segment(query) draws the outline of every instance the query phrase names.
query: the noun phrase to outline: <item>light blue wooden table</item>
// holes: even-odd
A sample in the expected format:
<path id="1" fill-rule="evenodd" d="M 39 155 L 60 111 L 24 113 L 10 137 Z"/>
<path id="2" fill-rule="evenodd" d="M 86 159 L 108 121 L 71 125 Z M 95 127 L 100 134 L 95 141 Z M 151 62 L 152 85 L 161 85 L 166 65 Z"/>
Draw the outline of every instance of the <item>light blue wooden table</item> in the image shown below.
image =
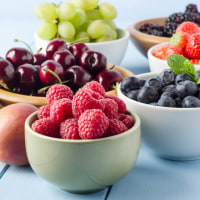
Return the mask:
<path id="1" fill-rule="evenodd" d="M 53 200 L 102 200 L 106 199 L 111 200 L 171 200 L 200 200 L 200 160 L 178 162 L 166 160 L 156 157 L 150 153 L 142 143 L 141 145 L 139 155 L 135 166 L 129 174 L 119 181 L 110 187 L 102 191 L 95 193 L 82 195 L 65 192 L 51 185 L 37 176 L 29 166 L 10 166 L 0 162 L 0 200 Z M 4 57 L 6 52 L 13 46 L 22 46 L 13 42 L 14 37 L 28 42 L 34 49 L 33 33 L 40 22 L 33 16 L 33 8 L 40 3 L 45 1 L 39 0 L 30 1 L 22 0 L 9 0 L 7 1 L 1 1 L 0 12 L 0 56 Z M 149 1 L 145 0 L 134 1 L 108 0 L 103 1 L 113 3 L 118 11 L 118 16 L 115 22 L 120 27 L 125 29 L 130 24 L 136 21 L 148 18 L 167 16 L 172 13 L 179 11 L 184 11 L 185 6 L 190 3 L 200 4 L 199 0 L 183 0 L 179 1 L 169 0 L 168 1 L 154 0 Z M 148 63 L 147 59 L 140 54 L 133 45 L 129 42 L 127 51 L 123 60 L 121 66 L 130 70 L 136 74 L 147 72 L 149 71 Z M 61 2 L 59 0 L 53 2 Z"/>

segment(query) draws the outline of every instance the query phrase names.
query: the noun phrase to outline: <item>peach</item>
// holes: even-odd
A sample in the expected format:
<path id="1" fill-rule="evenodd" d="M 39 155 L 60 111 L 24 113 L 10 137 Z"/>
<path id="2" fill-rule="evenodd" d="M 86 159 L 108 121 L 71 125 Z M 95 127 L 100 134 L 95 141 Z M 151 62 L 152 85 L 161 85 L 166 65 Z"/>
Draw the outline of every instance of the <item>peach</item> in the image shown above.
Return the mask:
<path id="1" fill-rule="evenodd" d="M 25 141 L 24 124 L 27 117 L 32 113 L 38 109 L 34 106 L 30 104 L 24 103 L 15 103 L 2 108 L 0 111 L 0 161 L 6 163 L 6 164 L 17 165 L 24 165 L 28 164 L 28 161 L 26 153 L 25 145 Z"/>

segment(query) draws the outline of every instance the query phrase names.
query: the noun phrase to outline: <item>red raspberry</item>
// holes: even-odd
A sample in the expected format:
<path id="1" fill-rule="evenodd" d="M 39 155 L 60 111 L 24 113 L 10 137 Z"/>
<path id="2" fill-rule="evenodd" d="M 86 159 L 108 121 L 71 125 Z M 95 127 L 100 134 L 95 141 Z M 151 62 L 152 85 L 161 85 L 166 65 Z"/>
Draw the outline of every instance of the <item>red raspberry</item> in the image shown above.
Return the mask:
<path id="1" fill-rule="evenodd" d="M 118 105 L 113 99 L 107 98 L 103 100 L 102 99 L 103 103 L 104 101 L 105 107 L 103 111 L 106 116 L 110 119 L 116 119 L 118 116 Z"/>
<path id="2" fill-rule="evenodd" d="M 159 46 L 154 49 L 152 53 L 153 55 L 154 56 L 160 59 L 164 59 L 165 57 L 166 51 L 169 46 L 169 44 L 164 45 L 160 46 Z"/>
<path id="3" fill-rule="evenodd" d="M 118 117 L 118 119 L 124 123 L 129 130 L 132 126 L 133 126 L 135 122 L 131 116 L 127 114 L 119 114 Z"/>
<path id="4" fill-rule="evenodd" d="M 100 95 L 104 96 L 105 94 L 105 89 L 104 88 L 99 82 L 95 81 L 91 81 L 87 83 L 83 86 L 83 88 L 88 89 L 90 89 L 94 91 L 99 93 Z"/>
<path id="5" fill-rule="evenodd" d="M 47 118 L 51 117 L 50 116 L 50 105 L 45 105 L 40 107 L 39 107 L 37 111 L 37 115 L 38 119 Z"/>
<path id="6" fill-rule="evenodd" d="M 88 90 L 82 89 L 80 89 L 74 96 L 74 97 L 72 101 L 72 110 L 74 117 L 76 117 L 78 118 L 85 110 L 90 109 L 99 109 L 104 110 L 104 103 L 100 100 L 98 100 L 93 97 L 92 96 Z"/>
<path id="7" fill-rule="evenodd" d="M 36 120 L 32 125 L 32 127 L 33 131 L 34 131 L 43 135 L 51 137 L 56 137 L 57 139 L 60 135 L 59 134 L 59 124 L 55 121 L 49 118 L 44 118 L 42 119 Z"/>
<path id="8" fill-rule="evenodd" d="M 66 119 L 68 118 L 72 118 L 73 117 L 72 110 L 72 100 L 71 100 L 67 98 L 63 98 L 53 102 L 51 105 L 50 110 L 50 118 L 60 123 Z"/>
<path id="9" fill-rule="evenodd" d="M 90 109 L 92 110 L 87 110 L 83 113 L 80 116 L 78 122 L 79 130 L 79 134 L 82 139 L 93 139 L 101 137 L 109 126 L 109 120 L 103 112 L 102 110 L 98 109 Z"/>
<path id="10" fill-rule="evenodd" d="M 104 96 L 100 95 L 101 94 L 90 89 L 84 88 L 83 89 L 89 93 L 92 97 L 98 100 L 103 99 L 104 99 Z"/>
<path id="11" fill-rule="evenodd" d="M 81 139 L 79 135 L 78 126 L 78 119 L 76 118 L 70 118 L 72 119 L 67 119 L 60 124 L 60 134 L 61 138 L 66 139 Z"/>
<path id="12" fill-rule="evenodd" d="M 106 94 L 105 97 L 105 98 L 109 98 L 114 100 L 114 102 L 115 100 L 118 105 L 118 113 L 125 113 L 127 110 L 126 105 L 123 100 L 122 100 L 118 97 L 110 94 Z"/>
<path id="13" fill-rule="evenodd" d="M 69 87 L 65 85 L 57 84 L 55 84 L 49 88 L 46 95 L 47 103 L 50 104 L 54 102 L 52 101 L 58 100 L 63 98 L 67 98 L 72 99 L 73 97 L 73 92 L 70 87 Z"/>
<path id="14" fill-rule="evenodd" d="M 109 125 L 106 131 L 103 136 L 106 137 L 115 135 L 119 134 L 128 130 L 128 129 L 125 124 L 121 121 L 117 119 L 109 119 Z"/>

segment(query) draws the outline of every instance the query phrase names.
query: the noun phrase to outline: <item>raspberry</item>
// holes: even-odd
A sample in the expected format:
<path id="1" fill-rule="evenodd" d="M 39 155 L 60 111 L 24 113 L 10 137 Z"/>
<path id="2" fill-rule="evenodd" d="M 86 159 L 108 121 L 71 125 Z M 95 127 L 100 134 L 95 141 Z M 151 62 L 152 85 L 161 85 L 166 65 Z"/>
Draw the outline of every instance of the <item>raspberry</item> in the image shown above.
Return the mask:
<path id="1" fill-rule="evenodd" d="M 118 116 L 118 104 L 112 99 L 107 98 L 103 100 L 103 101 L 105 105 L 105 107 L 103 111 L 106 116 L 110 119 L 116 119 Z"/>
<path id="2" fill-rule="evenodd" d="M 73 91 L 68 86 L 59 84 L 55 84 L 49 88 L 46 95 L 47 103 L 50 104 L 54 102 L 52 101 L 58 100 L 63 98 L 67 98 L 72 99 L 73 97 Z"/>
<path id="3" fill-rule="evenodd" d="M 71 100 L 67 98 L 63 98 L 53 102 L 51 105 L 50 110 L 50 118 L 60 123 L 66 119 L 69 118 L 73 117 L 72 110 L 72 100 Z"/>
<path id="4" fill-rule="evenodd" d="M 114 100 L 118 105 L 118 113 L 125 113 L 127 110 L 126 105 L 123 100 L 122 101 L 119 97 L 109 94 L 105 94 L 105 98 L 109 98 Z"/>
<path id="5" fill-rule="evenodd" d="M 160 46 L 159 46 L 154 49 L 152 53 L 153 55 L 154 56 L 160 59 L 164 59 L 165 57 L 166 51 L 169 46 L 169 44 L 164 45 Z"/>
<path id="6" fill-rule="evenodd" d="M 32 127 L 33 131 L 34 131 L 43 135 L 51 137 L 55 137 L 58 138 L 59 136 L 59 123 L 58 123 L 55 121 L 49 118 L 44 118 L 42 119 L 36 120 L 32 125 Z"/>
<path id="7" fill-rule="evenodd" d="M 83 89 L 89 93 L 92 97 L 98 100 L 103 99 L 104 99 L 104 96 L 100 95 L 101 94 L 90 89 L 84 88 Z"/>
<path id="8" fill-rule="evenodd" d="M 60 134 L 61 138 L 66 139 L 81 139 L 79 135 L 78 126 L 78 119 L 76 118 L 70 118 L 72 119 L 67 119 L 60 124 Z"/>
<path id="9" fill-rule="evenodd" d="M 124 123 L 129 130 L 134 124 L 135 123 L 133 119 L 130 115 L 126 114 L 119 114 L 118 117 L 118 119 Z"/>
<path id="10" fill-rule="evenodd" d="M 128 129 L 125 124 L 121 121 L 117 119 L 109 119 L 109 125 L 105 133 L 104 132 L 104 137 L 112 136 L 115 135 L 119 134 L 128 130 Z"/>
<path id="11" fill-rule="evenodd" d="M 184 21 L 186 22 L 181 23 L 177 28 L 175 33 L 180 32 L 185 32 L 189 34 L 190 35 L 194 34 L 195 33 L 200 33 L 200 30 L 197 24 L 194 23 L 189 21 Z"/>
<path id="12" fill-rule="evenodd" d="M 72 101 L 72 110 L 74 117 L 79 117 L 85 110 L 90 109 L 99 109 L 103 110 L 104 108 L 104 103 L 100 100 L 95 99 L 88 90 L 82 89 L 80 89 L 74 96 L 74 97 Z"/>
<path id="13" fill-rule="evenodd" d="M 78 122 L 79 130 L 79 134 L 82 139 L 93 139 L 101 137 L 109 126 L 109 120 L 103 112 L 102 110 L 98 109 L 90 109 L 92 110 L 87 110 L 83 113 L 80 116 Z"/>
<path id="14" fill-rule="evenodd" d="M 90 89 L 94 91 L 99 93 L 100 95 L 104 96 L 105 94 L 105 89 L 104 88 L 99 82 L 95 81 L 91 81 L 87 83 L 83 86 L 83 88 L 88 89 Z"/>
<path id="15" fill-rule="evenodd" d="M 50 105 L 45 105 L 40 107 L 39 106 L 37 113 L 37 115 L 38 119 L 47 118 L 51 117 L 50 116 Z"/>

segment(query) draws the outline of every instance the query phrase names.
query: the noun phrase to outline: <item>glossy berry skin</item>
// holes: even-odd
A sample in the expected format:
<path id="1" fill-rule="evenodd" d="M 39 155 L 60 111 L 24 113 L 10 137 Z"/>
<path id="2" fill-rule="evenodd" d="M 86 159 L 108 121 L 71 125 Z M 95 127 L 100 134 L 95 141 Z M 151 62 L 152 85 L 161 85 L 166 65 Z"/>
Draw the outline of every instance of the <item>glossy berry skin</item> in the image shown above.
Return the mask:
<path id="1" fill-rule="evenodd" d="M 83 68 L 82 67 L 77 65 L 74 65 L 70 67 L 66 70 L 66 80 L 68 80 L 70 81 L 66 84 L 70 86 L 74 92 L 76 91 L 88 82 L 92 81 L 93 80 L 93 76 L 89 73 Z"/>
<path id="2" fill-rule="evenodd" d="M 20 91 L 20 93 L 26 94 L 30 94 L 34 89 L 36 89 L 39 83 L 39 79 L 38 72 L 37 68 L 30 64 L 22 64 L 24 65 L 20 65 L 16 70 L 16 74 L 18 81 L 18 87 Z"/>
<path id="3" fill-rule="evenodd" d="M 136 78 L 138 77 L 132 76 L 128 76 L 130 77 L 126 77 L 122 80 L 121 85 L 121 89 L 123 93 L 126 93 L 130 91 L 131 90 L 139 89 L 141 85 L 140 79 Z M 141 83 L 144 84 L 144 83 L 145 82 Z"/>
<path id="4" fill-rule="evenodd" d="M 123 79 L 123 77 L 121 73 L 117 71 L 108 69 L 106 69 L 98 73 L 95 79 L 104 87 L 105 91 L 108 91 L 113 89 L 113 85 L 117 85 L 116 84 L 121 82 Z"/>
<path id="5" fill-rule="evenodd" d="M 36 65 L 41 65 L 45 60 L 46 62 L 47 58 L 43 53 L 36 53 L 38 54 L 34 54 L 33 57 L 33 64 Z"/>
<path id="6" fill-rule="evenodd" d="M 68 47 L 68 48 L 70 52 L 74 55 L 76 62 L 76 64 L 79 64 L 79 61 L 83 53 L 84 52 L 89 50 L 88 46 L 86 44 L 82 43 L 74 43 L 72 44 Z"/>
<path id="7" fill-rule="evenodd" d="M 6 54 L 6 60 L 10 61 L 14 66 L 16 68 L 21 65 L 27 63 L 32 64 L 33 62 L 33 56 L 30 51 L 26 50 L 28 49 L 17 47 L 19 48 L 11 48 Z"/>
<path id="8" fill-rule="evenodd" d="M 46 55 L 47 59 L 52 59 L 53 56 L 55 52 L 59 49 L 67 49 L 67 45 L 65 41 L 66 40 L 64 40 L 60 38 L 56 38 L 52 40 L 51 41 L 48 45 L 46 49 Z"/>
<path id="9" fill-rule="evenodd" d="M 107 62 L 107 58 L 102 54 L 99 52 L 89 50 L 85 52 L 81 56 L 79 64 L 86 70 L 91 73 L 91 74 L 96 75 L 100 72 L 106 69 Z"/>
<path id="10" fill-rule="evenodd" d="M 162 86 L 162 84 L 159 78 L 157 77 L 152 77 L 154 78 L 150 78 L 146 80 L 145 85 L 147 86 L 151 86 L 158 90 L 159 92 L 161 90 Z"/>
<path id="11" fill-rule="evenodd" d="M 49 69 L 59 76 L 62 82 L 63 81 L 65 80 L 65 72 L 63 67 L 58 63 L 52 60 L 48 60 L 43 63 L 42 64 L 39 69 L 39 77 L 43 84 L 46 85 L 51 85 L 58 82 L 57 78 L 48 72 L 44 70 L 46 69 Z"/>
<path id="12" fill-rule="evenodd" d="M 169 107 L 176 107 L 176 102 L 172 97 L 165 95 L 163 95 L 158 101 L 158 103 L 157 101 L 158 106 Z"/>
<path id="13" fill-rule="evenodd" d="M 57 62 L 61 64 L 63 66 L 64 70 L 65 70 L 70 67 L 70 66 L 75 65 L 75 58 L 71 52 L 69 50 L 65 49 L 59 49 L 59 50 L 55 52 L 52 59 Z"/>
<path id="14" fill-rule="evenodd" d="M 176 74 L 172 71 L 170 69 L 166 69 L 162 71 L 159 75 L 160 81 L 161 79 L 162 85 L 163 87 L 170 84 L 173 84 L 175 80 Z"/>
<path id="15" fill-rule="evenodd" d="M 181 81 L 190 80 L 191 80 L 190 76 L 184 73 L 183 73 L 176 75 L 175 82 L 176 85 L 180 83 Z"/>
<path id="16" fill-rule="evenodd" d="M 137 100 L 138 92 L 139 94 L 139 89 L 135 90 L 130 90 L 130 91 L 126 93 L 126 96 L 130 98 L 130 99 Z"/>
<path id="17" fill-rule="evenodd" d="M 192 96 L 188 96 L 184 98 L 182 102 L 182 106 L 183 108 L 187 108 L 200 107 L 200 102 L 199 98 Z"/>
<path id="18" fill-rule="evenodd" d="M 7 85 L 11 90 L 12 86 L 13 88 L 15 84 L 15 69 L 13 65 L 8 61 L 2 58 L 1 60 L 0 58 L 0 79 L 2 79 Z"/>

